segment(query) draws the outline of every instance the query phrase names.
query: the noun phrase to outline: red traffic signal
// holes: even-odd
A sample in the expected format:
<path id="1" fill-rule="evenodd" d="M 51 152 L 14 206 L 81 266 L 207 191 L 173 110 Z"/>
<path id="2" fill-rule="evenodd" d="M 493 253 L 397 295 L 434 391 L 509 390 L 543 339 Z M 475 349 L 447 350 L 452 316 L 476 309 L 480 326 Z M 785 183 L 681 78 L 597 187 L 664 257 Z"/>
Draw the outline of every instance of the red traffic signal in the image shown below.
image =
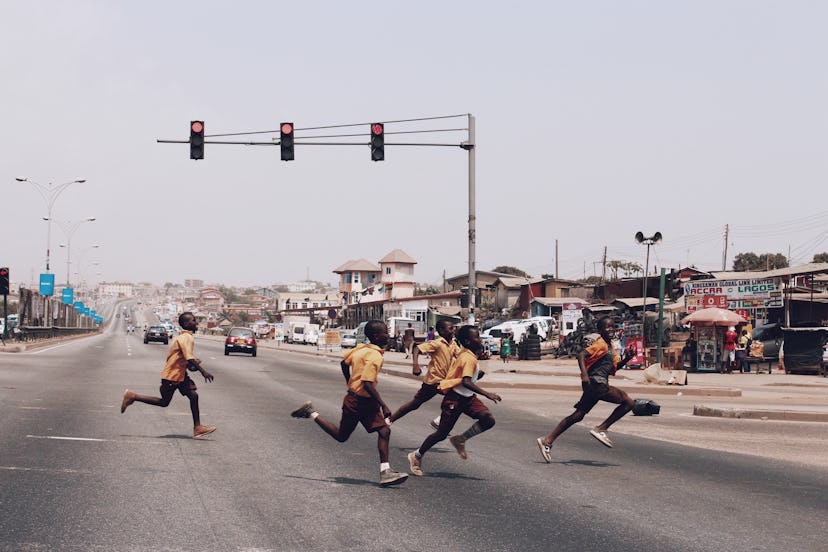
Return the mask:
<path id="1" fill-rule="evenodd" d="M 204 121 L 191 121 L 190 136 L 190 159 L 199 160 L 204 158 Z"/>
<path id="2" fill-rule="evenodd" d="M 280 124 L 280 140 L 281 160 L 286 161 L 294 160 L 294 126 L 292 122 L 284 122 Z"/>
<path id="3" fill-rule="evenodd" d="M 0 295 L 9 295 L 10 289 L 9 275 L 9 271 L 8 267 L 0 267 Z"/>
<path id="4" fill-rule="evenodd" d="M 371 157 L 372 161 L 380 161 L 384 160 L 384 123 L 372 123 L 371 128 L 370 144 L 371 150 Z"/>

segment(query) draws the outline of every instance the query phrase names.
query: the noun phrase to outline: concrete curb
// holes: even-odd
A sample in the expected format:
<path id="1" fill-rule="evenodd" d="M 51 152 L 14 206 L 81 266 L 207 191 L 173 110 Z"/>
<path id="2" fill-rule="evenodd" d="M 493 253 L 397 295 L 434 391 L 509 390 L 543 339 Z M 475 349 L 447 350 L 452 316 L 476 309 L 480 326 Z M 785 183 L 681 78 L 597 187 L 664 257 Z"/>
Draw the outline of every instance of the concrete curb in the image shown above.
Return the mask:
<path id="1" fill-rule="evenodd" d="M 828 422 L 828 412 L 799 411 L 756 409 L 722 408 L 703 405 L 694 405 L 693 416 L 702 416 L 741 419 L 775 420 L 790 421 L 823 422 Z"/>

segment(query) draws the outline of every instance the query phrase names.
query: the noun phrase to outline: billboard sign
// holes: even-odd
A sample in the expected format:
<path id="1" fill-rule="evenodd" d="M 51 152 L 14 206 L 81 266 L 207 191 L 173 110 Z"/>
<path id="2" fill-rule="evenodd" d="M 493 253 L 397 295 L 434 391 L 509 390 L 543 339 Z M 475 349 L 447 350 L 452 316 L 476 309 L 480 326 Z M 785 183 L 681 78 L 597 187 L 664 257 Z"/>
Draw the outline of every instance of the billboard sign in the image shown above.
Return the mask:
<path id="1" fill-rule="evenodd" d="M 40 274 L 39 283 L 39 294 L 43 296 L 51 297 L 54 293 L 54 284 L 55 278 L 54 274 L 48 273 Z"/>
<path id="2" fill-rule="evenodd" d="M 62 293 L 62 303 L 68 305 L 73 305 L 74 299 L 73 288 L 67 288 L 63 288 Z"/>
<path id="3" fill-rule="evenodd" d="M 684 294 L 687 299 L 687 306 L 689 311 L 710 306 L 718 306 L 732 310 L 762 308 L 779 308 L 783 307 L 782 288 L 782 282 L 780 278 L 767 278 L 763 279 L 723 280 L 704 280 L 687 282 L 684 286 Z M 721 306 L 721 297 L 726 297 L 726 306 Z M 717 297 L 716 299 L 707 299 L 707 295 Z M 712 301 L 716 301 L 716 305 L 707 304 Z"/>

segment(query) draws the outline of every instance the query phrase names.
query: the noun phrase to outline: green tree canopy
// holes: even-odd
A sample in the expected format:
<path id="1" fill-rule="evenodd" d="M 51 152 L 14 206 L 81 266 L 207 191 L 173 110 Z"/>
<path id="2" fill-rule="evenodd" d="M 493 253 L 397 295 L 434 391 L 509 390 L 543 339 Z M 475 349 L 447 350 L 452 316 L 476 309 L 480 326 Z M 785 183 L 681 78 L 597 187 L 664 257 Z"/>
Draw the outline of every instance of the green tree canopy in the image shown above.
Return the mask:
<path id="1" fill-rule="evenodd" d="M 529 278 L 530 276 L 524 271 L 512 266 L 501 265 L 492 269 L 492 272 L 497 272 L 516 276 Z"/>
<path id="2" fill-rule="evenodd" d="M 814 255 L 812 263 L 824 263 L 828 262 L 828 252 L 821 252 L 823 253 L 818 253 Z"/>
<path id="3" fill-rule="evenodd" d="M 789 264 L 786 256 L 780 253 L 773 254 L 771 253 L 765 253 L 758 255 L 752 252 L 738 253 L 733 262 L 733 270 L 741 272 L 748 271 L 762 271 L 788 267 Z"/>

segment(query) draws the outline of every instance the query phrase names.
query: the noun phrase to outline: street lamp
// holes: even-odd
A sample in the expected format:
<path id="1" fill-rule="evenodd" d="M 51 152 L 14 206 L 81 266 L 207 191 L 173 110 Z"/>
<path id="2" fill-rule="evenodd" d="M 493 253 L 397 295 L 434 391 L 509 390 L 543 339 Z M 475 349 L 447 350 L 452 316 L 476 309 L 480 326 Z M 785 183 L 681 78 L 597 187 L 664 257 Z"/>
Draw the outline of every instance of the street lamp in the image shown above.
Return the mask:
<path id="1" fill-rule="evenodd" d="M 43 219 L 49 221 L 47 232 L 46 269 L 47 274 L 50 270 L 50 237 L 51 231 L 52 209 L 56 200 L 62 192 L 72 184 L 77 183 L 84 183 L 87 179 L 77 179 L 54 186 L 51 182 L 47 185 L 41 184 L 26 177 L 16 177 L 15 181 L 22 182 L 28 182 L 34 185 L 36 189 L 46 203 L 47 209 L 47 216 Z"/>
<path id="2" fill-rule="evenodd" d="M 653 235 L 649 237 L 645 237 L 642 231 L 638 231 L 635 235 L 635 239 L 638 244 L 646 244 L 647 248 L 643 286 L 642 328 L 644 330 L 646 326 L 646 309 L 648 282 L 649 258 L 650 246 L 660 242 L 662 239 L 662 234 L 658 231 Z M 647 364 L 646 330 L 642 332 L 642 336 L 644 351 L 644 364 Z M 661 339 L 659 335 L 658 339 Z"/>
<path id="3" fill-rule="evenodd" d="M 83 224 L 87 222 L 92 222 L 97 219 L 94 217 L 89 217 L 76 222 L 66 221 L 55 221 L 64 233 L 67 239 L 67 244 L 60 244 L 60 247 L 67 247 L 67 265 L 66 288 L 70 287 L 70 275 L 71 253 L 71 243 L 72 237 L 77 229 Z"/>

